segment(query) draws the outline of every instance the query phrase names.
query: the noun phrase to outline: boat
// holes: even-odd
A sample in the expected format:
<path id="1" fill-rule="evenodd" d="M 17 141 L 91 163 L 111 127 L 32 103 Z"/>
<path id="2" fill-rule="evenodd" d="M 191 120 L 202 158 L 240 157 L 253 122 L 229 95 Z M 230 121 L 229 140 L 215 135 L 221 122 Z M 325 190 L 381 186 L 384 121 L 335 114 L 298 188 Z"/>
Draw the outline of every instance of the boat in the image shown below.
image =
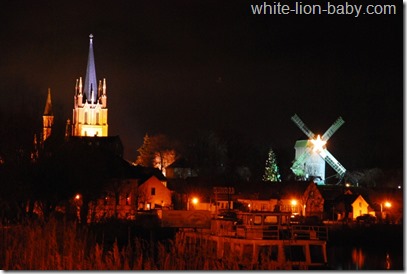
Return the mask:
<path id="1" fill-rule="evenodd" d="M 214 258 L 238 263 L 240 269 L 300 270 L 327 269 L 326 243 L 328 238 L 327 226 L 302 223 L 295 224 L 291 223 L 291 213 L 287 212 L 241 212 L 239 213 L 226 215 L 211 219 L 210 228 L 195 228 L 191 227 L 180 228 L 177 234 L 177 241 L 182 243 L 183 252 L 188 252 L 192 254 L 203 250 L 207 256 Z"/>

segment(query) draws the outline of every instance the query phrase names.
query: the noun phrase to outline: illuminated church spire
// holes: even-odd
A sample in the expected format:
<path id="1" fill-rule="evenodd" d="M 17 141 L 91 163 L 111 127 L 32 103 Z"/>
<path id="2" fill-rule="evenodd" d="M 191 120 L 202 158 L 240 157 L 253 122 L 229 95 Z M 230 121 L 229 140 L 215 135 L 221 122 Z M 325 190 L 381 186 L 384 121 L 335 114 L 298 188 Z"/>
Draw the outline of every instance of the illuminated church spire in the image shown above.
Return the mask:
<path id="1" fill-rule="evenodd" d="M 88 60 L 86 74 L 85 78 L 84 91 L 85 97 L 89 103 L 95 103 L 97 99 L 96 97 L 97 95 L 96 93 L 92 93 L 92 86 L 93 88 L 97 87 L 97 82 L 95 64 L 93 49 L 93 36 L 91 33 L 89 36 L 90 39 L 89 48 Z"/>
<path id="2" fill-rule="evenodd" d="M 52 127 L 54 120 L 53 112 L 52 109 L 51 94 L 51 90 L 52 89 L 48 88 L 48 93 L 44 111 L 43 116 L 43 136 L 42 138 L 44 142 L 51 134 Z"/>
<path id="3" fill-rule="evenodd" d="M 107 103 L 106 86 L 106 80 L 103 78 L 103 86 L 101 81 L 97 82 L 94 56 L 93 51 L 93 36 L 92 34 L 88 37 L 90 38 L 88 62 L 87 63 L 87 68 L 84 85 L 82 87 L 82 78 L 77 79 L 75 84 L 74 105 L 72 123 L 69 122 L 68 132 L 70 127 L 72 129 L 72 136 L 104 137 L 108 135 L 108 121 L 107 123 L 108 115 Z"/>

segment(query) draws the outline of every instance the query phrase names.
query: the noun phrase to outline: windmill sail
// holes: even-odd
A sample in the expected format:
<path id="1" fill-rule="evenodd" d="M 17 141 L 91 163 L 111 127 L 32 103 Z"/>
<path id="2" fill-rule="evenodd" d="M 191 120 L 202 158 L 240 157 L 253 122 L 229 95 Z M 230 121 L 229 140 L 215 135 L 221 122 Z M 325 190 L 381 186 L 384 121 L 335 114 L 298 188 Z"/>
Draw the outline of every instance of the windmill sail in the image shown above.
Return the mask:
<path id="1" fill-rule="evenodd" d="M 294 162 L 291 168 L 291 169 L 296 176 L 304 176 L 304 163 L 307 157 L 308 158 L 310 155 L 310 151 L 309 149 L 305 149 L 307 150 L 297 158 Z"/>
<path id="2" fill-rule="evenodd" d="M 315 135 L 302 121 L 296 113 L 295 115 L 291 117 L 291 119 L 305 134 L 306 135 L 311 139 L 313 139 Z"/>
<path id="3" fill-rule="evenodd" d="M 339 117 L 331 126 L 323 135 L 321 140 L 328 141 L 328 140 L 344 123 L 344 119 L 343 121 L 342 117 Z"/>
<path id="4" fill-rule="evenodd" d="M 346 173 L 346 170 L 334 157 L 327 149 L 325 149 L 319 152 L 319 153 L 322 158 L 338 173 L 341 177 Z"/>

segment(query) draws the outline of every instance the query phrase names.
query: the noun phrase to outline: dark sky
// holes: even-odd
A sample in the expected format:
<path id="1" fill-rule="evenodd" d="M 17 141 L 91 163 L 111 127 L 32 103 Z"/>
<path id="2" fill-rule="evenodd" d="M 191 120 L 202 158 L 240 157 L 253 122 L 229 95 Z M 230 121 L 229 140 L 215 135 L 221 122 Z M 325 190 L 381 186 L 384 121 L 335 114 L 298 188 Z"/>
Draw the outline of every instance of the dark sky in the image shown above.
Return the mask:
<path id="1" fill-rule="evenodd" d="M 231 130 L 248 136 L 255 143 L 271 146 L 294 158 L 294 141 L 305 136 L 289 118 L 296 112 L 312 131 L 322 134 L 341 115 L 346 122 L 330 139 L 328 149 L 348 169 L 383 167 L 402 167 L 403 155 L 403 28 L 401 4 L 397 8 L 398 15 L 364 16 L 359 17 L 326 15 L 312 16 L 252 15 L 250 5 L 255 1 L 156 1 L 100 0 L 96 1 L 3 1 L 0 13 L 0 76 L 1 108 L 5 111 L 18 107 L 22 101 L 27 102 L 41 114 L 45 104 L 47 88 L 51 87 L 55 114 L 64 121 L 72 116 L 75 79 L 85 75 L 90 33 L 94 34 L 94 48 L 97 78 L 106 77 L 109 114 L 109 135 L 120 135 L 125 147 L 125 158 L 135 160 L 144 135 L 162 133 L 181 139 L 198 129 Z"/>

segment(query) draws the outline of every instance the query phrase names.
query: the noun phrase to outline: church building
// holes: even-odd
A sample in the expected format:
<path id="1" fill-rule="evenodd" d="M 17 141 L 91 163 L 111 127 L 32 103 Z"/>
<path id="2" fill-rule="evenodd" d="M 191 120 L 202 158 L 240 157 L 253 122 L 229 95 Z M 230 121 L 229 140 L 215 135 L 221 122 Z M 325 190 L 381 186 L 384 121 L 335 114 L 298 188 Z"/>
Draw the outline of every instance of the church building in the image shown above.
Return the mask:
<path id="1" fill-rule="evenodd" d="M 82 77 L 76 80 L 74 99 L 74 104 L 72 124 L 72 136 L 104 137 L 108 136 L 108 114 L 106 90 L 106 79 L 100 80 L 97 82 L 94 56 L 93 49 L 93 34 L 90 35 L 89 51 L 85 83 L 82 82 Z"/>

